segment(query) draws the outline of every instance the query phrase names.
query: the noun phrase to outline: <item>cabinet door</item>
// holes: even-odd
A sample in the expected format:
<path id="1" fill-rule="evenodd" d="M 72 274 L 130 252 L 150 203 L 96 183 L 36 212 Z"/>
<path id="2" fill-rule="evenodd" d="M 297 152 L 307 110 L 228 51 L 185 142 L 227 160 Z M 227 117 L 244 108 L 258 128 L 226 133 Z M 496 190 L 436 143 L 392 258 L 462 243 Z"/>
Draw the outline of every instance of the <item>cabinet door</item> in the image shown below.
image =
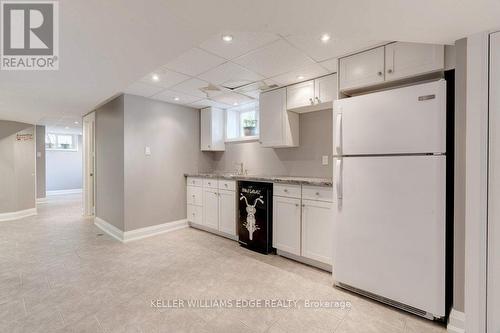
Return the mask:
<path id="1" fill-rule="evenodd" d="M 200 109 L 200 142 L 201 150 L 210 150 L 211 146 L 211 133 L 212 129 L 211 122 L 211 110 L 210 108 Z"/>
<path id="2" fill-rule="evenodd" d="M 225 127 L 224 110 L 215 108 L 212 108 L 211 111 L 212 112 L 211 117 L 211 150 L 216 151 L 225 151 Z"/>
<path id="3" fill-rule="evenodd" d="M 281 88 L 273 91 L 262 93 L 259 100 L 259 114 L 261 123 L 260 126 L 260 138 L 261 144 L 265 147 L 270 147 L 282 145 L 284 135 L 283 120 L 284 112 L 286 112 L 286 88 Z"/>
<path id="4" fill-rule="evenodd" d="M 301 252 L 300 250 L 301 214 L 300 199 L 273 196 L 273 245 L 276 249 L 300 256 Z"/>
<path id="5" fill-rule="evenodd" d="M 290 110 L 303 107 L 310 106 L 314 105 L 315 101 L 314 80 L 304 82 L 300 83 L 289 86 L 286 88 L 287 100 L 287 109 Z"/>
<path id="6" fill-rule="evenodd" d="M 385 76 L 387 81 L 400 79 L 423 74 L 444 69 L 444 45 L 399 42 L 386 45 L 385 55 L 386 59 L 386 72 Z"/>
<path id="7" fill-rule="evenodd" d="M 315 86 L 315 103 L 330 103 L 337 99 L 337 74 L 330 74 L 332 75 L 325 76 L 314 80 Z"/>
<path id="8" fill-rule="evenodd" d="M 214 228 L 212 229 L 218 230 L 218 190 L 208 189 L 204 189 L 204 194 L 203 217 L 203 224 L 207 227 Z"/>
<path id="9" fill-rule="evenodd" d="M 340 89 L 343 90 L 359 88 L 375 84 L 384 82 L 384 71 L 385 73 L 384 64 L 384 46 L 340 59 L 340 67 L 339 71 L 340 79 Z"/>
<path id="10" fill-rule="evenodd" d="M 203 222 L 203 209 L 201 206 L 187 205 L 187 220 L 190 222 L 198 224 L 202 224 Z"/>
<path id="11" fill-rule="evenodd" d="M 219 190 L 219 231 L 232 235 L 236 236 L 236 196 L 234 191 L 223 190 Z"/>
<path id="12" fill-rule="evenodd" d="M 327 264 L 332 264 L 333 244 L 333 203 L 308 200 L 303 200 L 302 209 L 302 256 L 308 258 Z"/>

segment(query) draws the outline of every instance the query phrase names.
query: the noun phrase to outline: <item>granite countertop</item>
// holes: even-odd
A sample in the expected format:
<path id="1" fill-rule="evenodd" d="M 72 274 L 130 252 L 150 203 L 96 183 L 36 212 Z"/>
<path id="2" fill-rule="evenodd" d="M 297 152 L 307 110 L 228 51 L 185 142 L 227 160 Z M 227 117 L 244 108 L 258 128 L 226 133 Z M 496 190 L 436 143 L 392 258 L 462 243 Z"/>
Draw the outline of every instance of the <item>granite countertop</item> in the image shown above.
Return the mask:
<path id="1" fill-rule="evenodd" d="M 332 187 L 333 183 L 332 178 L 306 177 L 285 176 L 263 175 L 240 175 L 228 173 L 186 173 L 184 177 L 200 177 L 204 178 L 227 179 L 232 180 L 255 181 L 290 184 L 303 185 L 326 186 Z"/>

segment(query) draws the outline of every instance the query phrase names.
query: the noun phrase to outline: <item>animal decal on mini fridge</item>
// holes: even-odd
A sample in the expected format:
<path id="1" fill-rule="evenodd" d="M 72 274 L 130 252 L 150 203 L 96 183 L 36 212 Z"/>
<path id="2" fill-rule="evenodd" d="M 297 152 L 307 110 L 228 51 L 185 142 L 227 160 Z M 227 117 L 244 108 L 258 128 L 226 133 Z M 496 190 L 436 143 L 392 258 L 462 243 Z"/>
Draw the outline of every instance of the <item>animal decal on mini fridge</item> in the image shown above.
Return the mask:
<path id="1" fill-rule="evenodd" d="M 243 226 L 248 230 L 249 234 L 249 239 L 253 241 L 253 234 L 255 231 L 260 229 L 260 228 L 256 223 L 255 212 L 256 214 L 256 208 L 255 208 L 258 202 L 264 204 L 264 201 L 262 200 L 263 196 L 260 196 L 254 200 L 253 206 L 249 204 L 247 198 L 242 194 L 244 193 L 240 193 L 241 196 L 239 201 L 244 200 L 246 204 L 246 211 L 247 213 L 246 222 L 243 223 Z"/>

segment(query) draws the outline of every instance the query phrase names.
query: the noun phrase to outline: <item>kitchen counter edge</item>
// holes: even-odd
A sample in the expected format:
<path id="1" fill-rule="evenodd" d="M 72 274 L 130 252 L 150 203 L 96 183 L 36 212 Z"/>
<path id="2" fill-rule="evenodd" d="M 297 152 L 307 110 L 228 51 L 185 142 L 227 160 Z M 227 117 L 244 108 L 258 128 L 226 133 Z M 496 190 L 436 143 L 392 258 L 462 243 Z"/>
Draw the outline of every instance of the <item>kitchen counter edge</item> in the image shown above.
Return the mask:
<path id="1" fill-rule="evenodd" d="M 334 185 L 332 179 L 326 178 L 305 177 L 281 176 L 268 176 L 246 175 L 225 175 L 221 174 L 201 173 L 185 173 L 184 176 L 187 177 L 205 178 L 220 179 L 232 180 L 241 181 L 256 181 L 278 183 L 286 184 L 318 186 L 331 187 Z"/>

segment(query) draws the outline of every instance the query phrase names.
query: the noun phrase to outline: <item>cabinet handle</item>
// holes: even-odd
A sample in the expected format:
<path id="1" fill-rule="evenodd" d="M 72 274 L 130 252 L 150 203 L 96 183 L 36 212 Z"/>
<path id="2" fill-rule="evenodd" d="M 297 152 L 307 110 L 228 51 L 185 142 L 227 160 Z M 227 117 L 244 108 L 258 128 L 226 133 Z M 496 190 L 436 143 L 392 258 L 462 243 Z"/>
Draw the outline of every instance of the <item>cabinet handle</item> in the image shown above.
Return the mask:
<path id="1" fill-rule="evenodd" d="M 193 193 L 192 197 L 194 198 L 195 196 Z"/>
<path id="2" fill-rule="evenodd" d="M 382 76 L 383 74 L 382 70 L 381 72 L 380 70 L 377 74 L 378 76 Z"/>
<path id="3" fill-rule="evenodd" d="M 319 196 L 321 194 L 318 192 L 316 192 L 316 196 Z"/>
<path id="4" fill-rule="evenodd" d="M 295 204 L 296 207 L 299 207 L 299 204 Z"/>
<path id="5" fill-rule="evenodd" d="M 312 98 L 309 98 L 311 106 L 312 105 L 314 105 L 314 102 Z"/>
<path id="6" fill-rule="evenodd" d="M 211 145 L 209 143 L 208 148 L 211 148 Z"/>
<path id="7" fill-rule="evenodd" d="M 320 97 L 315 97 L 315 98 L 317 101 L 317 103 L 321 103 L 320 99 L 318 98 Z"/>
<path id="8" fill-rule="evenodd" d="M 392 74 L 393 72 L 393 70 L 392 69 L 388 69 L 387 72 L 387 73 Z"/>
<path id="9" fill-rule="evenodd" d="M 302 207 L 306 207 L 306 205 L 304 204 L 302 204 Z"/>
<path id="10" fill-rule="evenodd" d="M 228 187 L 228 185 L 226 184 L 223 185 L 226 187 Z"/>
<path id="11" fill-rule="evenodd" d="M 284 192 L 288 192 L 288 189 L 284 189 Z"/>
<path id="12" fill-rule="evenodd" d="M 193 211 L 192 215 L 195 216 L 195 213 Z"/>
<path id="13" fill-rule="evenodd" d="M 211 182 L 208 182 L 208 185 L 211 185 Z"/>

